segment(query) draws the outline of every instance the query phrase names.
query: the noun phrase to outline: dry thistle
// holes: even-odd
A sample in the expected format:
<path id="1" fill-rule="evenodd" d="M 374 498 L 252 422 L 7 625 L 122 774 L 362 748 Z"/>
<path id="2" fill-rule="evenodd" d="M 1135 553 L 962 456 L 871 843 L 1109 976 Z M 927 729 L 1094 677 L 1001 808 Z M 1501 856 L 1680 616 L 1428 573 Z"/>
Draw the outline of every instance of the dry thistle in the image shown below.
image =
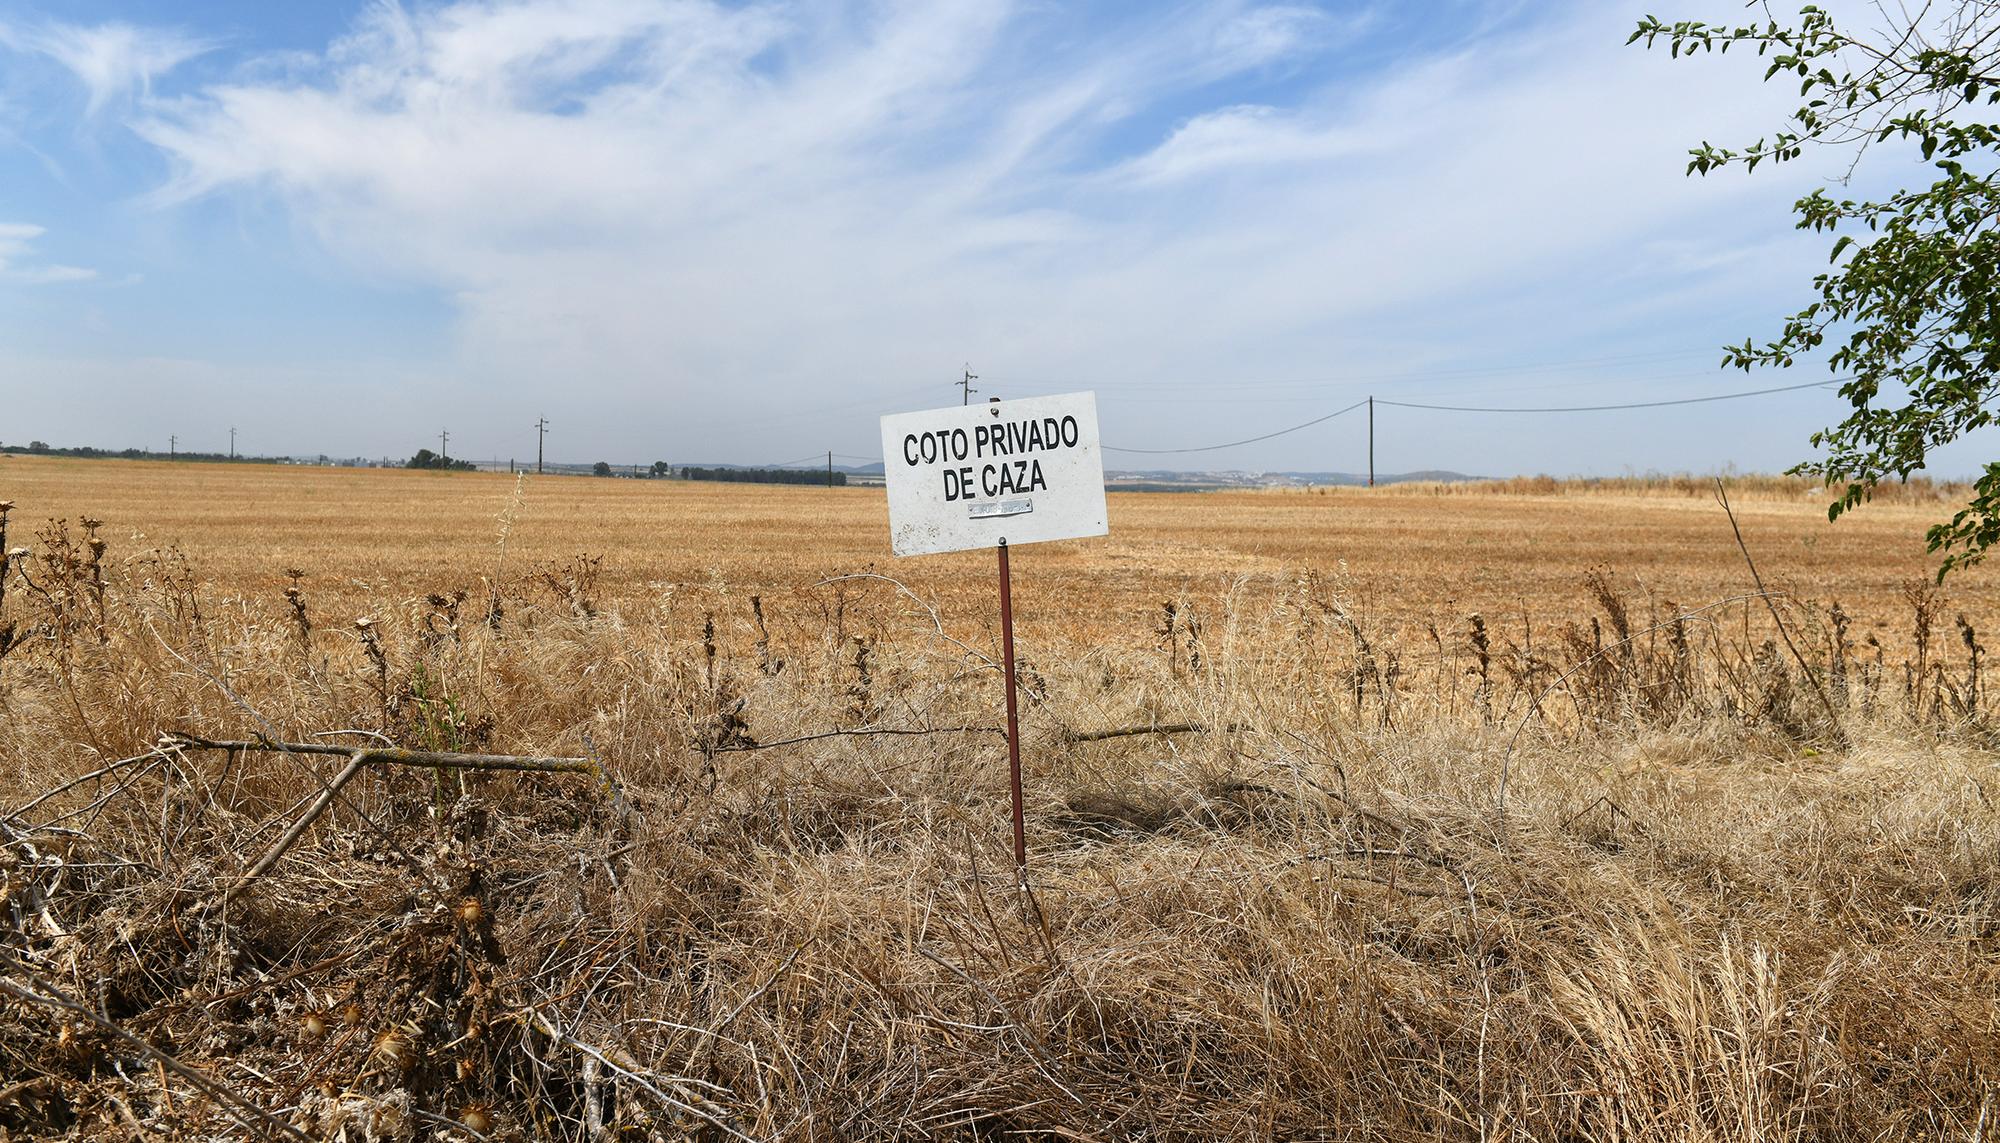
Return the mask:
<path id="1" fill-rule="evenodd" d="M 483 1103 L 471 1103 L 462 1107 L 457 1114 L 458 1121 L 469 1130 L 484 1135 L 493 1128 L 494 1120 L 491 1108 Z"/>
<path id="2" fill-rule="evenodd" d="M 294 628 L 302 654 L 309 655 L 311 624 L 306 609 L 301 584 L 304 572 L 296 568 L 289 568 L 284 572 L 290 581 L 283 593 L 291 608 Z"/>
<path id="3" fill-rule="evenodd" d="M 1830 608 L 1829 617 L 1833 627 L 1833 636 L 1831 650 L 1830 676 L 1839 684 L 1844 685 L 1847 673 L 1847 657 L 1853 645 L 1847 637 L 1850 619 L 1839 603 L 1835 602 Z"/>
<path id="4" fill-rule="evenodd" d="M 15 504 L 11 501 L 0 501 L 0 553 L 5 553 L 0 559 L 0 601 L 4 601 L 5 583 L 8 571 L 8 565 L 14 558 L 25 557 L 27 549 L 23 548 L 8 549 L 6 542 L 7 524 L 8 515 Z"/>
<path id="5" fill-rule="evenodd" d="M 0 501 L 0 604 L 4 604 L 6 587 L 12 564 L 17 560 L 25 560 L 29 551 L 25 547 L 8 548 L 6 541 L 8 515 L 14 505 L 12 501 Z"/>
<path id="6" fill-rule="evenodd" d="M 1474 699 L 1479 707 L 1481 720 L 1490 724 L 1493 716 L 1491 702 L 1493 691 L 1491 675 L 1492 652 L 1490 636 L 1482 614 L 1475 612 L 1468 617 L 1469 630 L 1468 641 L 1474 652 L 1475 666 L 1466 669 L 1466 673 L 1477 676 L 1479 682 L 1475 688 Z M 1455 698 L 1457 691 L 1455 684 L 1451 692 Z"/>
<path id="7" fill-rule="evenodd" d="M 363 617 L 356 620 L 354 625 L 367 655 L 375 669 L 377 690 L 385 721 L 393 717 L 388 682 L 388 666 L 374 620 L 368 617 Z"/>
<path id="8" fill-rule="evenodd" d="M 1161 637 L 1160 646 L 1168 653 L 1170 673 L 1174 677 L 1179 679 L 1181 672 L 1177 626 L 1178 608 L 1174 600 L 1167 600 L 1162 602 L 1162 621 L 1155 633 Z"/>
<path id="9" fill-rule="evenodd" d="M 761 595 L 753 594 L 750 599 L 753 616 L 758 635 L 754 648 L 758 661 L 760 671 L 768 676 L 775 676 L 783 671 L 785 664 L 783 659 L 774 659 L 770 652 L 770 639 L 765 619 Z"/>
<path id="10" fill-rule="evenodd" d="M 1980 660 L 1986 648 L 1977 640 L 1975 628 L 1962 612 L 1955 619 L 1969 661 L 1965 686 L 1967 713 L 1976 717 L 1980 711 L 1981 701 Z"/>
<path id="11" fill-rule="evenodd" d="M 854 677 L 846 689 L 848 701 L 846 713 L 850 721 L 858 725 L 873 719 L 877 709 L 873 697 L 873 676 L 870 663 L 871 651 L 871 640 L 858 635 L 850 638 L 853 651 L 851 662 Z"/>
<path id="12" fill-rule="evenodd" d="M 88 553 L 86 585 L 91 597 L 96 615 L 95 627 L 98 643 L 105 646 L 109 642 L 108 619 L 105 597 L 107 585 L 103 570 L 103 559 L 109 545 L 98 534 L 103 521 L 90 517 L 81 517 L 81 523 L 85 531 L 85 546 Z"/>
<path id="13" fill-rule="evenodd" d="M 427 647 L 435 649 L 447 639 L 456 642 L 460 639 L 459 610 L 468 593 L 462 588 L 448 593 L 435 592 L 425 595 L 425 603 L 431 608 L 420 620 L 419 633 Z"/>
<path id="14" fill-rule="evenodd" d="M 712 689 L 716 685 L 715 667 L 717 653 L 715 621 L 713 613 L 709 612 L 705 615 L 702 647 L 704 659 L 704 671 L 706 680 Z"/>
<path id="15" fill-rule="evenodd" d="M 1187 608 L 1184 612 L 1184 627 L 1188 670 L 1190 674 L 1199 675 L 1203 669 L 1202 634 L 1203 629 L 1200 620 L 1192 608 Z"/>
<path id="16" fill-rule="evenodd" d="M 399 1026 L 386 1030 L 376 1038 L 371 1055 L 372 1061 L 385 1068 L 405 1072 L 415 1063 L 416 1047 L 414 1037 L 405 1029 Z"/>

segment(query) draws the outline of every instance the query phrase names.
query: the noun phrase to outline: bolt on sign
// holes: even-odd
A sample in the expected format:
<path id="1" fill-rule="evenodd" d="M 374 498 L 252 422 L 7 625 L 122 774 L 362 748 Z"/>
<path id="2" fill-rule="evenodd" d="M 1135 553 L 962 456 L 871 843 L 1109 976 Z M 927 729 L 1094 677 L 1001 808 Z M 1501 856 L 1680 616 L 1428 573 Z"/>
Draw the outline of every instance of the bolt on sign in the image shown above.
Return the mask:
<path id="1" fill-rule="evenodd" d="M 1013 545 L 1108 534 L 1108 522 L 1094 393 L 1086 392 L 886 416 L 881 421 L 892 549 L 898 557 L 993 547 L 997 550 L 1014 853 L 1018 879 L 1025 886 L 1027 860 L 1020 760 L 1009 548 Z"/>
<path id="2" fill-rule="evenodd" d="M 885 416 L 881 422 L 893 552 L 899 557 L 1108 534 L 1108 524 L 1094 393 L 1084 392 Z"/>

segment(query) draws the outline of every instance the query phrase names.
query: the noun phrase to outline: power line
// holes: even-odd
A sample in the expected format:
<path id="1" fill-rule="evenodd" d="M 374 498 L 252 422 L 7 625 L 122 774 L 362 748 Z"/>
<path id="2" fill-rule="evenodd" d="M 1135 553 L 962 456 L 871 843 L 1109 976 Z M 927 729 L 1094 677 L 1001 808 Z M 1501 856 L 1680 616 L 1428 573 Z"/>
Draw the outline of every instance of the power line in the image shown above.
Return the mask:
<path id="1" fill-rule="evenodd" d="M 767 469 L 782 469 L 802 464 L 809 461 L 817 462 L 827 454 L 817 452 L 806 457 L 782 462 L 759 465 L 753 467 Z"/>
<path id="2" fill-rule="evenodd" d="M 1698 397 L 1599 405 L 1512 407 L 1467 406 L 1399 401 L 1375 397 L 1373 404 L 1422 410 L 1493 414 L 1549 414 L 1629 410 L 1709 403 L 1835 386 L 1854 378 L 1838 377 L 1820 381 Z M 1149 455 L 1179 455 L 1221 450 L 1264 441 L 1304 430 L 1369 406 L 1371 400 L 1365 399 L 1319 417 L 1264 434 L 1220 444 L 1166 449 L 1127 448 L 1108 445 L 1100 446 L 1107 452 Z M 762 467 L 781 468 L 817 460 L 825 454 L 815 454 L 811 457 Z M 848 454 L 834 454 L 841 459 L 874 462 L 882 459 Z"/>
<path id="3" fill-rule="evenodd" d="M 1699 397 L 1618 404 L 1580 406 L 1501 407 L 1457 406 L 1378 399 L 1377 404 L 1423 410 L 1481 413 L 1566 413 L 1626 410 L 1706 403 L 1832 386 L 1853 379 L 1849 377 L 1785 386 Z"/>
<path id="4" fill-rule="evenodd" d="M 1224 449 L 1271 439 L 1317 425 L 1365 407 L 1369 402 L 1365 399 L 1344 408 L 1306 422 L 1263 435 L 1222 444 L 1172 449 L 1153 449 L 1123 448 L 1106 445 L 1102 447 L 1105 451 L 1157 455 L 1193 453 Z"/>
<path id="5" fill-rule="evenodd" d="M 1707 403 L 1833 386 L 1853 378 L 1835 378 L 1822 381 L 1699 397 L 1615 404 L 1573 406 L 1501 407 L 1465 406 L 1396 401 L 1382 398 L 1374 399 L 1374 404 L 1423 410 L 1499 414 L 1530 413 L 1570 413 L 1627 410 Z M 1214 451 L 1267 440 L 1304 429 L 1368 406 L 1371 401 L 1364 399 L 1332 413 L 1264 435 L 1221 444 L 1175 449 L 1137 449 L 1103 445 L 1104 451 L 1158 455 Z"/>

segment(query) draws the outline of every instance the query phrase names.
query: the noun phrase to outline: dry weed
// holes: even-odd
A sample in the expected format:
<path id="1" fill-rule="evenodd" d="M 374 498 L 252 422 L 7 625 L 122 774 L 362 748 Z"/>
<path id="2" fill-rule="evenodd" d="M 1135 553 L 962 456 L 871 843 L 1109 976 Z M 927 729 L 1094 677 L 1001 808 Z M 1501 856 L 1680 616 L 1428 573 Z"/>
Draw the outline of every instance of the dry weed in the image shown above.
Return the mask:
<path id="1" fill-rule="evenodd" d="M 928 586 L 792 574 L 664 580 L 619 562 L 536 553 L 530 491 L 508 522 L 513 564 L 361 590 L 338 563 L 282 562 L 302 574 L 206 581 L 200 560 L 49 528 L 8 571 L 0 629 L 18 632 L 0 670 L 0 1129 L 17 1136 L 410 1139 L 1895 1139 L 1976 1138 L 1994 1112 L 2000 876 L 1991 713 L 1979 680 L 1979 613 L 1943 596 L 1785 597 L 1777 602 L 1842 718 L 1833 727 L 1755 597 L 1650 589 L 1619 564 L 1571 566 L 1559 597 L 1466 592 L 1424 615 L 1335 562 L 1189 580 L 1130 609 L 1033 627 L 1034 692 L 1025 705 L 1031 888 L 1014 887 L 990 627 Z M 170 733 L 591 758 L 608 775 L 365 772 L 267 873 L 232 895 L 248 867 L 324 787 L 340 759 L 179 745 Z"/>

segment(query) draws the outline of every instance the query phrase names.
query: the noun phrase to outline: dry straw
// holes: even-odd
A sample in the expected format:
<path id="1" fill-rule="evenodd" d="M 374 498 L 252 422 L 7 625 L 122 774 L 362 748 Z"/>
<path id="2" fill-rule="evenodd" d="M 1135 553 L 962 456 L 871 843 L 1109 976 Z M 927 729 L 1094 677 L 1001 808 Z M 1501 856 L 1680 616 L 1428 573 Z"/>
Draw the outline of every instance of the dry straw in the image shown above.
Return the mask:
<path id="1" fill-rule="evenodd" d="M 1926 594 L 1892 612 L 1767 590 L 1673 604 L 1614 569 L 1577 569 L 1559 623 L 1533 623 L 1505 596 L 1467 601 L 1421 625 L 1384 616 L 1335 571 L 1257 573 L 1150 602 L 1125 638 L 1042 636 L 1027 709 L 1032 885 L 1012 887 L 990 631 L 957 623 L 931 594 L 875 573 L 605 592 L 615 558 L 490 568 L 485 622 L 448 615 L 464 579 L 368 600 L 369 621 L 309 621 L 308 576 L 231 591 L 167 552 L 101 550 L 54 526 L 8 571 L 0 629 L 22 632 L 0 675 L 0 1127 L 15 1137 L 506 1139 L 1974 1139 L 1991 1120 L 2000 1051 L 1993 971 L 2000 912 L 1992 734 L 1973 623 L 1943 639 L 1944 602 Z M 577 760 L 587 775 L 356 765 L 392 749 Z M 1921 633 L 1906 653 L 1854 642 L 1877 621 Z M 1505 829 L 1492 800 L 1505 767 Z"/>

